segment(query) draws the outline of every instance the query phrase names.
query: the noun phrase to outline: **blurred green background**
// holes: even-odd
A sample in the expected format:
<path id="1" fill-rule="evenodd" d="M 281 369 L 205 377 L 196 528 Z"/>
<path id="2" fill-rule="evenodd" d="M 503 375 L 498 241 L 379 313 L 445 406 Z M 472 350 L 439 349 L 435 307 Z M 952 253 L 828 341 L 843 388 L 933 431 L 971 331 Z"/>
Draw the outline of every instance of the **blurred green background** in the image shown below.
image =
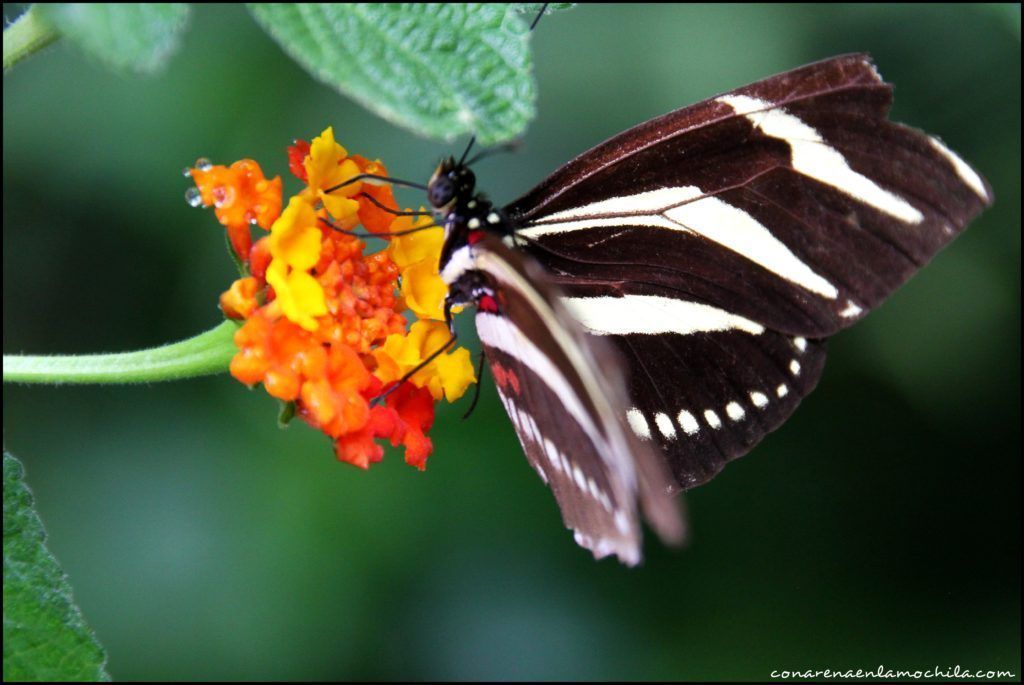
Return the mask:
<path id="1" fill-rule="evenodd" d="M 500 202 L 508 202 L 570 157 L 637 122 L 786 69 L 843 52 L 869 51 L 897 92 L 893 117 L 940 136 L 991 181 L 997 205 L 880 310 L 834 340 L 823 381 L 788 424 L 710 484 L 686 496 L 693 532 L 690 548 L 673 553 L 649 537 L 642 568 L 594 562 L 563 527 L 553 498 L 528 466 L 488 378 L 479 409 L 463 423 L 464 404 L 440 410 L 432 435 L 436 448 L 425 474 L 408 468 L 394 451 L 367 473 L 336 462 L 325 438 L 302 425 L 277 430 L 275 401 L 224 376 L 148 387 L 4 387 L 4 442 L 23 461 L 56 555 L 70 576 L 80 606 L 108 650 L 114 679 L 766 678 L 774 668 L 1008 668 L 1020 676 L 1020 6 L 584 6 L 543 19 L 534 37 L 540 108 L 520 154 L 498 156 L 478 165 L 479 184 Z M 151 80 L 111 74 L 61 43 L 4 74 L 3 267 L 4 353 L 97 352 L 140 348 L 190 336 L 218 323 L 217 297 L 234 275 L 213 215 L 186 206 L 181 169 L 202 154 L 222 163 L 253 156 L 269 174 L 286 174 L 285 144 L 331 125 L 349 150 L 382 158 L 396 176 L 425 181 L 439 157 L 463 146 L 419 140 L 320 85 L 286 58 L 238 6 L 196 6 L 183 48 L 163 75 Z"/>

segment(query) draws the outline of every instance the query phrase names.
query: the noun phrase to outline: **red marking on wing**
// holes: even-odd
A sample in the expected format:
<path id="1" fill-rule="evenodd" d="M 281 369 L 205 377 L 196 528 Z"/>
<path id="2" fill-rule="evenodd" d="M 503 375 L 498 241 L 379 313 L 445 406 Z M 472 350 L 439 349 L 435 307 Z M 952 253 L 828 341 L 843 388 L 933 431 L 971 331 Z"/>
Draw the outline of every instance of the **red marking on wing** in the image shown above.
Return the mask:
<path id="1" fill-rule="evenodd" d="M 508 382 L 512 389 L 514 393 L 518 396 L 520 393 L 521 388 L 519 379 L 518 378 L 514 371 L 510 369 L 507 373 Z"/>
<path id="2" fill-rule="evenodd" d="M 499 362 L 492 362 L 491 367 L 496 382 L 500 390 L 505 391 L 510 390 L 518 397 L 521 392 L 521 384 L 519 379 L 514 370 L 506 368 Z"/>
<path id="3" fill-rule="evenodd" d="M 490 313 L 498 313 L 498 304 L 494 297 L 490 295 L 483 295 L 478 302 L 478 308 L 482 311 Z"/>
<path id="4" fill-rule="evenodd" d="M 492 371 L 496 382 L 500 389 L 504 390 L 507 386 L 509 381 L 506 369 L 500 364 L 495 361 L 492 365 Z"/>

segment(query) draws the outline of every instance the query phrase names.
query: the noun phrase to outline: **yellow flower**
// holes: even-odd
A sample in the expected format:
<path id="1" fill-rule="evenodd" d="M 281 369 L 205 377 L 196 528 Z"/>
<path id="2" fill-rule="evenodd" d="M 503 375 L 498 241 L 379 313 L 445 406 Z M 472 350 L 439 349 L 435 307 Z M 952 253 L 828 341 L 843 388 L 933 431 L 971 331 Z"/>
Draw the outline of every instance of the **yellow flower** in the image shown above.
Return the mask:
<path id="1" fill-rule="evenodd" d="M 269 247 L 273 259 L 282 261 L 292 268 L 303 270 L 309 270 L 319 261 L 322 235 L 315 210 L 306 202 L 298 197 L 293 197 L 285 210 L 272 226 Z"/>
<path id="2" fill-rule="evenodd" d="M 316 213 L 310 205 L 299 197 L 293 197 L 286 209 L 272 226 L 269 247 L 272 260 L 266 271 L 266 281 L 274 288 L 281 311 L 289 319 L 309 331 L 316 330 L 318 324 L 314 317 L 326 315 L 327 311 L 324 289 L 308 271 L 316 264 L 320 257 L 322 233 L 318 227 Z"/>
<path id="3" fill-rule="evenodd" d="M 281 260 L 274 260 L 266 271 L 266 282 L 273 287 L 283 314 L 290 320 L 309 331 L 315 331 L 319 325 L 315 317 L 326 315 L 328 311 L 323 288 L 315 278 L 305 271 L 293 270 L 289 273 L 287 265 Z"/>
<path id="4" fill-rule="evenodd" d="M 362 182 L 355 182 L 332 191 L 330 194 L 324 192 L 360 174 L 360 170 L 356 162 L 348 158 L 347 150 L 335 141 L 332 127 L 327 127 L 320 136 L 312 141 L 309 154 L 304 163 L 307 175 L 308 189 L 303 194 L 313 202 L 319 200 L 334 219 L 344 225 L 358 214 L 359 206 L 358 201 L 350 198 L 358 194 L 362 186 Z"/>
<path id="5" fill-rule="evenodd" d="M 421 320 L 413 324 L 408 334 L 393 334 L 388 336 L 383 346 L 373 351 L 379 365 L 374 374 L 384 383 L 388 384 L 398 380 L 446 344 L 451 339 L 447 328 L 442 322 Z M 436 401 L 444 397 L 451 402 L 461 397 L 468 386 L 476 380 L 469 352 L 466 348 L 459 348 L 452 352 L 439 355 L 429 364 L 414 374 L 409 380 L 415 387 L 427 387 Z"/>
<path id="6" fill-rule="evenodd" d="M 436 269 L 444 239 L 444 232 L 442 227 L 436 227 L 416 231 L 392 238 L 388 250 L 392 261 L 401 268 L 426 260 L 433 260 Z M 391 232 L 401 232 L 433 224 L 432 218 L 428 214 L 415 219 L 407 216 L 397 217 L 390 228 Z M 420 212 L 427 212 L 422 206 Z"/>
<path id="7" fill-rule="evenodd" d="M 389 248 L 389 255 L 394 263 L 401 269 L 402 282 L 401 291 L 407 305 L 419 319 L 444 320 L 443 306 L 448 289 L 438 272 L 440 252 L 444 241 L 444 233 L 441 227 L 421 230 L 392 238 Z M 392 224 L 391 231 L 397 232 L 432 224 L 430 216 L 424 216 L 414 221 L 407 217 L 400 217 Z"/>

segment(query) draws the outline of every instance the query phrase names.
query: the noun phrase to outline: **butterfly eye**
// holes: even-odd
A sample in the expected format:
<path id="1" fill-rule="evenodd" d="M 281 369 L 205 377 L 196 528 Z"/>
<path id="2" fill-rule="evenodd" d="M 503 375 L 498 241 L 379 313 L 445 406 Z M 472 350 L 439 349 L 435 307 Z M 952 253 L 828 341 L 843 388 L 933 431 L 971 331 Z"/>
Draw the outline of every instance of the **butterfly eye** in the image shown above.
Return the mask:
<path id="1" fill-rule="evenodd" d="M 475 187 L 475 174 L 466 166 L 461 166 L 452 171 L 453 180 L 456 187 L 456 193 L 461 196 L 468 198 L 473 194 Z"/>
<path id="2" fill-rule="evenodd" d="M 454 196 L 455 187 L 451 179 L 446 176 L 438 176 L 430 181 L 428 188 L 428 199 L 432 206 L 439 208 L 443 207 L 451 202 Z"/>

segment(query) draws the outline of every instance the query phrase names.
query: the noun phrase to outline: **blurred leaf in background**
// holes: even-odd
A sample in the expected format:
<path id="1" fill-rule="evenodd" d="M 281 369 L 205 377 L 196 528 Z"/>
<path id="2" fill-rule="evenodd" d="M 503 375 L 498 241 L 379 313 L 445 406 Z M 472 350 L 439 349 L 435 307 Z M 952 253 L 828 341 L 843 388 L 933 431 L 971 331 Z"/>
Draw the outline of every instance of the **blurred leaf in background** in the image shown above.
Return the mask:
<path id="1" fill-rule="evenodd" d="M 166 68 L 168 60 L 178 48 L 189 14 L 189 5 L 182 3 L 113 4 L 103 3 L 43 3 L 36 7 L 47 21 L 51 22 L 60 34 L 90 56 L 117 70 L 151 73 Z"/>
<path id="2" fill-rule="evenodd" d="M 365 474 L 335 462 L 327 442 L 300 425 L 279 432 L 274 402 L 223 377 L 156 386 L 123 388 L 4 388 L 4 439 L 25 458 L 52 548 L 71 577 L 80 605 L 109 653 L 109 671 L 118 679 L 406 679 L 505 678 L 765 679 L 773 668 L 951 665 L 1020 670 L 1020 8 L 954 5 L 594 5 L 545 17 L 530 38 L 539 99 L 521 154 L 490 158 L 477 167 L 479 186 L 505 204 L 577 153 L 638 122 L 788 68 L 844 52 L 869 51 L 896 90 L 893 118 L 938 135 L 991 180 L 997 204 L 875 314 L 833 340 L 824 379 L 789 423 L 710 484 L 687 494 L 694 537 L 688 550 L 671 554 L 649 539 L 645 566 L 633 571 L 593 560 L 571 542 L 550 495 L 528 467 L 489 381 L 475 416 L 460 423 L 461 406 L 439 412 L 427 472 L 411 470 L 392 454 Z M 425 181 L 439 157 L 459 147 L 426 142 L 378 118 L 309 76 L 238 6 L 195 5 L 179 50 L 156 79 L 129 79 L 109 73 L 62 42 L 22 63 L 4 76 L 4 352 L 90 352 L 137 349 L 187 337 L 218 323 L 217 296 L 234 276 L 218 227 L 186 204 L 180 169 L 202 155 L 219 162 L 254 157 L 272 174 L 286 173 L 285 145 L 332 125 L 353 152 L 383 159 L 394 176 Z M 399 201 L 418 206 L 424 199 L 410 191 Z"/>

